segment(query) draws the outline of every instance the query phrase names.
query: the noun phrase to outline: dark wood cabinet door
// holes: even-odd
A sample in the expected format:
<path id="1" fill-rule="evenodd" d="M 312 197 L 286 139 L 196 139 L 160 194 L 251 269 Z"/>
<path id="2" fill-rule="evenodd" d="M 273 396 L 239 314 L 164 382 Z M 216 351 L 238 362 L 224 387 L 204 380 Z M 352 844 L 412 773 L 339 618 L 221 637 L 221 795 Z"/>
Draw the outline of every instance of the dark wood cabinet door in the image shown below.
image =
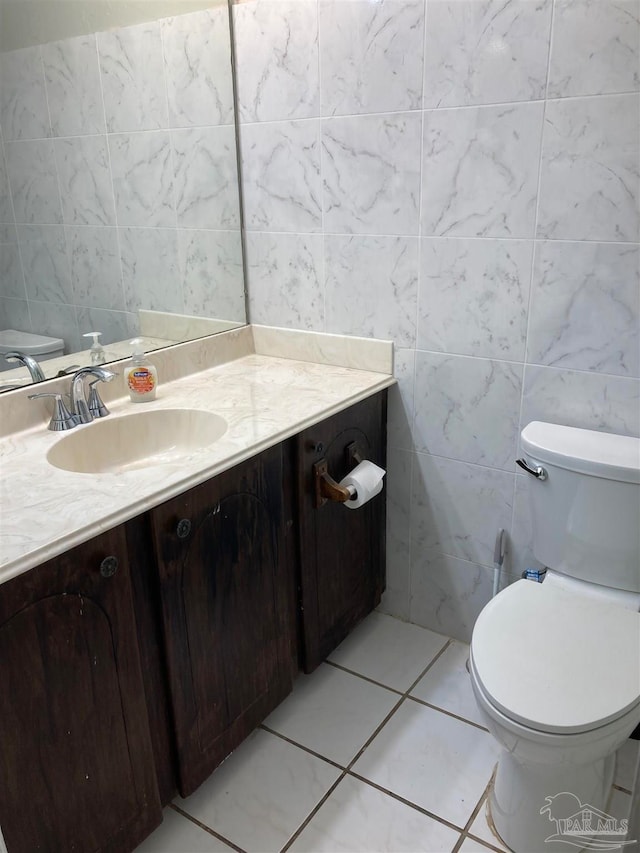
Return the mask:
<path id="1" fill-rule="evenodd" d="M 352 511 L 340 503 L 328 502 L 318 508 L 315 498 L 314 463 L 326 459 L 329 474 L 338 482 L 355 466 L 348 449 L 355 444 L 362 456 L 385 468 L 386 460 L 386 392 L 382 392 L 300 433 L 296 438 L 296 455 L 300 541 L 300 586 L 302 633 L 302 665 L 305 672 L 311 672 L 380 601 L 385 581 L 385 489 L 361 508 Z"/>
<path id="2" fill-rule="evenodd" d="M 161 816 L 137 646 L 124 528 L 118 527 L 0 586 L 0 823 L 9 853 L 107 851 L 115 853 L 132 850 L 161 820 Z"/>
<path id="3" fill-rule="evenodd" d="M 124 523 L 130 563 L 134 568 L 131 575 L 137 630 L 138 647 L 146 698 L 149 723 L 160 801 L 163 807 L 172 801 L 177 793 L 177 763 L 163 638 L 159 581 L 152 541 L 150 517 L 148 513 Z"/>
<path id="4" fill-rule="evenodd" d="M 178 758 L 181 795 L 188 796 L 290 691 L 292 684 L 291 652 L 295 618 L 290 591 L 295 572 L 286 558 L 285 529 L 291 526 L 283 501 L 283 449 L 280 445 L 224 473 L 151 511 L 160 582 L 164 631 Z"/>

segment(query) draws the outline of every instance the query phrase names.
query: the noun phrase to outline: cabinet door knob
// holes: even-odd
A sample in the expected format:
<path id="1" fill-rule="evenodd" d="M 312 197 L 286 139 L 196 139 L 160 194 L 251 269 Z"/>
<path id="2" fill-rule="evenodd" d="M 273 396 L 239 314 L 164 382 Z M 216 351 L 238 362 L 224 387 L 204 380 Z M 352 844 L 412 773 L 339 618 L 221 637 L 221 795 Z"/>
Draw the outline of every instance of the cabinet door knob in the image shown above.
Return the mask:
<path id="1" fill-rule="evenodd" d="M 185 518 L 178 521 L 176 531 L 178 538 L 183 539 L 187 538 L 190 534 L 191 530 L 191 521 Z"/>
<path id="2" fill-rule="evenodd" d="M 114 556 L 108 556 L 103 559 L 100 565 L 100 572 L 103 578 L 109 578 L 113 576 L 116 572 L 118 568 L 118 559 Z"/>

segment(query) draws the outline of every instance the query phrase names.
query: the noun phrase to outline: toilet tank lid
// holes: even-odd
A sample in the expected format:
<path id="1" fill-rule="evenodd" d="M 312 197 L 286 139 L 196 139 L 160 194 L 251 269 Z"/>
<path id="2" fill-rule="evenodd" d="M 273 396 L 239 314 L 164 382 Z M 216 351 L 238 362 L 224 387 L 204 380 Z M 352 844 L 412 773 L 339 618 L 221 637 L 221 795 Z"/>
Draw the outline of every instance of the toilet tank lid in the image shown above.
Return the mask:
<path id="1" fill-rule="evenodd" d="M 571 471 L 623 482 L 640 483 L 640 439 L 632 437 L 566 426 L 557 424 L 534 421 L 528 424 L 521 432 L 521 445 L 524 452 L 540 462 L 546 462 Z"/>
<path id="2" fill-rule="evenodd" d="M 34 356 L 51 353 L 64 348 L 64 341 L 61 339 L 24 332 L 12 329 L 9 329 L 0 331 L 0 353 L 3 354 L 17 349 L 27 355 Z"/>

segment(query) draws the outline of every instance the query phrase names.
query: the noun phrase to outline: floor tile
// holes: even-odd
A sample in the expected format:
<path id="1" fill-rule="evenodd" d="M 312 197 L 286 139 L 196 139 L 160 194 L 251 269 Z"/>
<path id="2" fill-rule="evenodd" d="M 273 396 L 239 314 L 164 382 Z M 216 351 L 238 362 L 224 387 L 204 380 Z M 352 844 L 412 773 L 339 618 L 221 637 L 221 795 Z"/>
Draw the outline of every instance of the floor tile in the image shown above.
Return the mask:
<path id="1" fill-rule="evenodd" d="M 499 754 L 499 747 L 488 733 L 428 707 L 407 699 L 355 764 L 353 771 L 433 813 L 461 827 L 465 825 L 484 791 L 491 775 Z"/>
<path id="2" fill-rule="evenodd" d="M 614 783 L 629 790 L 632 790 L 635 777 L 636 769 L 640 755 L 640 741 L 628 739 L 616 753 L 616 767 L 614 779 Z"/>
<path id="3" fill-rule="evenodd" d="M 499 850 L 509 851 L 508 849 L 491 830 L 489 826 L 488 819 L 487 803 L 485 801 L 476 818 L 468 831 L 472 835 L 477 837 Z M 619 820 L 628 818 L 631 804 L 631 799 L 630 795 L 614 789 L 607 810 L 607 812 Z M 607 853 L 616 853 L 617 849 L 610 849 Z"/>
<path id="4" fill-rule="evenodd" d="M 418 851 L 430 851 L 440 853 L 452 850 L 459 837 L 459 833 L 357 779 L 347 776 L 340 783 L 290 848 L 295 853 L 377 853 L 414 853 Z"/>
<path id="5" fill-rule="evenodd" d="M 399 700 L 398 695 L 356 676 L 323 663 L 312 675 L 298 677 L 293 692 L 265 721 L 266 726 L 344 766 L 348 764 Z"/>
<path id="6" fill-rule="evenodd" d="M 424 701 L 481 725 L 486 726 L 478 708 L 472 689 L 470 677 L 466 667 L 466 662 L 469 656 L 469 645 L 454 641 L 438 659 L 412 691 L 411 695 Z"/>
<path id="7" fill-rule="evenodd" d="M 195 824 L 187 818 L 179 814 L 170 808 L 166 808 L 163 813 L 163 822 L 141 845 L 136 848 L 136 853 L 176 853 L 180 851 L 191 853 L 228 853 L 233 849 Z"/>
<path id="8" fill-rule="evenodd" d="M 628 819 L 630 814 L 631 804 L 632 799 L 631 795 L 625 793 L 615 789 L 613 789 L 607 812 L 619 820 Z"/>
<path id="9" fill-rule="evenodd" d="M 631 804 L 631 796 L 623 792 L 614 789 L 607 810 L 607 812 L 619 821 L 629 819 Z M 616 847 L 606 847 L 607 853 L 629 853 L 637 849 L 637 844 L 625 845 L 627 844 Z M 606 843 L 612 841 L 612 836 L 600 836 L 599 840 Z"/>
<path id="10" fill-rule="evenodd" d="M 175 800 L 178 806 L 246 851 L 258 853 L 268 853 L 279 850 L 291 836 L 340 775 L 340 771 L 323 761 L 276 736 L 259 729 L 251 735 L 215 772 L 195 793 L 185 800 Z"/>
<path id="11" fill-rule="evenodd" d="M 497 849 L 507 851 L 508 849 L 493 832 L 489 825 L 488 816 L 488 803 L 485 801 L 469 829 L 469 833 L 486 842 Z"/>
<path id="12" fill-rule="evenodd" d="M 447 642 L 448 638 L 429 630 L 374 611 L 368 616 L 330 656 L 329 660 L 401 692 L 405 692 Z"/>
<path id="13" fill-rule="evenodd" d="M 490 853 L 491 848 L 487 847 L 474 839 L 467 837 L 460 847 L 458 853 L 485 853 L 486 850 Z"/>

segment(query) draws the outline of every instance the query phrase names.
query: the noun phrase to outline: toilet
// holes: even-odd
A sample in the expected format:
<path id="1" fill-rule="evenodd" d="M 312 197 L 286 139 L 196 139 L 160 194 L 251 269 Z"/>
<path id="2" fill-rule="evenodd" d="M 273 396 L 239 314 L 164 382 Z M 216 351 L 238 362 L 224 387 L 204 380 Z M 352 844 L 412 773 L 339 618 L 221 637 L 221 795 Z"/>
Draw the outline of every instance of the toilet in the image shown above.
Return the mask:
<path id="1" fill-rule="evenodd" d="M 488 803 L 494 827 L 505 844 L 516 853 L 539 853 L 554 846 L 545 842 L 556 840 L 580 849 L 590 832 L 594 839 L 602 827 L 593 816 L 607 813 L 615 765 L 615 754 L 640 721 L 640 439 L 539 422 L 531 422 L 520 434 L 524 458 L 517 463 L 528 472 L 533 529 L 533 554 L 548 569 L 542 583 L 519 580 L 495 596 L 480 613 L 472 635 L 470 659 L 471 685 L 486 726 L 502 747 Z M 622 832 L 623 824 L 612 824 L 616 832 Z M 561 836 L 569 831 L 571 817 L 574 835 Z"/>
<path id="2" fill-rule="evenodd" d="M 34 358 L 39 362 L 64 355 L 64 340 L 57 338 L 29 333 L 12 329 L 0 330 L 0 371 L 10 370 L 16 367 L 16 363 L 6 362 L 3 355 L 12 351 L 18 351 Z"/>

